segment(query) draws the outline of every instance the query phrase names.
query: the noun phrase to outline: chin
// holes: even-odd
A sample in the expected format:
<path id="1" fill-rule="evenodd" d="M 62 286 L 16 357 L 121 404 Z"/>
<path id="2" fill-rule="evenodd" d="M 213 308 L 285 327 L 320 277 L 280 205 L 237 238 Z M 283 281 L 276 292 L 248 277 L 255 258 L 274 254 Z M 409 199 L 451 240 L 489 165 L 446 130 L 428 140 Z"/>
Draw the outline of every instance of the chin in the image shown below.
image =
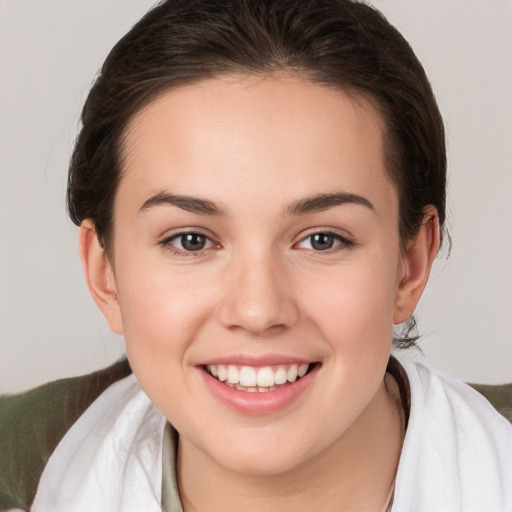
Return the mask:
<path id="1" fill-rule="evenodd" d="M 289 473 L 316 455 L 314 450 L 306 449 L 307 441 L 302 442 L 286 443 L 281 439 L 273 441 L 257 440 L 253 439 L 240 443 L 231 442 L 229 451 L 220 453 L 210 453 L 216 462 L 228 470 L 241 475 L 254 476 L 272 476 Z"/>
<path id="2" fill-rule="evenodd" d="M 266 450 L 260 450 L 258 454 L 245 457 L 239 457 L 226 461 L 224 467 L 229 470 L 240 475 L 268 477 L 289 473 L 301 465 L 303 461 L 297 457 L 282 457 L 278 454 L 272 453 Z"/>

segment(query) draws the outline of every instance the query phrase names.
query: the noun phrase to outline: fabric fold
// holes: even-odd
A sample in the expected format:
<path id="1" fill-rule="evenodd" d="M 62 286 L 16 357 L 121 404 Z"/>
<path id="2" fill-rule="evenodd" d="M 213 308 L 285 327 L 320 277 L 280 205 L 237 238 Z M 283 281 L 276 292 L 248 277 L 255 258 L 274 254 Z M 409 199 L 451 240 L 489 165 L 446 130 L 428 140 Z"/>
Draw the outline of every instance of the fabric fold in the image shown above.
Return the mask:
<path id="1" fill-rule="evenodd" d="M 407 373 L 411 392 L 411 405 L 410 418 L 397 473 L 395 497 L 392 512 L 456 512 L 512 512 L 512 426 L 475 390 L 433 367 L 416 348 L 405 351 L 398 350 L 393 352 Z"/>
<path id="2" fill-rule="evenodd" d="M 109 387 L 84 413 L 66 434 L 50 458 L 42 474 L 32 508 L 34 512 L 109 512 L 115 511 L 132 512 L 161 512 L 162 456 L 163 434 L 166 420 L 150 401 L 140 387 L 134 376 L 130 375 Z"/>

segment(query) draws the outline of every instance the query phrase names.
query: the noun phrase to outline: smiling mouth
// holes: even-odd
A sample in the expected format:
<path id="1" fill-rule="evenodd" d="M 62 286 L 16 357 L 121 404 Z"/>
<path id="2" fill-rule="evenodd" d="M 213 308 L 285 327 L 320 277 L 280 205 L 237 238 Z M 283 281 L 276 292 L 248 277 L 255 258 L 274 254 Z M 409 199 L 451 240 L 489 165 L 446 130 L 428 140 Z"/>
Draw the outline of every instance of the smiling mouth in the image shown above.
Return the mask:
<path id="1" fill-rule="evenodd" d="M 240 391 L 261 393 L 274 391 L 290 385 L 303 377 L 311 371 L 319 363 L 311 363 L 297 364 L 285 364 L 273 366 L 264 366 L 260 367 L 233 365 L 205 365 L 204 369 L 207 373 L 218 381 L 229 387 Z"/>

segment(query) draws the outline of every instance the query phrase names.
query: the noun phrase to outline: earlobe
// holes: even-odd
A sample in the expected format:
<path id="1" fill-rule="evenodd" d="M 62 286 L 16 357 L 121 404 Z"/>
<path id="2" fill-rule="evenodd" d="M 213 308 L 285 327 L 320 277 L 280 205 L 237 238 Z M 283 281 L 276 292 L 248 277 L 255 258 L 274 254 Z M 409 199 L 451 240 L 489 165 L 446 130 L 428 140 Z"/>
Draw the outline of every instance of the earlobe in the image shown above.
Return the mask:
<path id="1" fill-rule="evenodd" d="M 408 244 L 402 262 L 402 273 L 395 300 L 394 324 L 406 322 L 413 314 L 427 283 L 432 265 L 440 246 L 440 229 L 437 211 L 434 206 L 430 205 L 425 208 L 422 224 L 416 236 Z"/>
<path id="2" fill-rule="evenodd" d="M 80 254 L 84 271 L 86 282 L 92 297 L 105 316 L 112 330 L 117 334 L 123 335 L 122 318 L 113 269 L 108 257 L 99 242 L 97 234 L 95 230 L 94 224 L 90 219 L 86 219 L 82 223 L 79 229 L 79 238 Z"/>

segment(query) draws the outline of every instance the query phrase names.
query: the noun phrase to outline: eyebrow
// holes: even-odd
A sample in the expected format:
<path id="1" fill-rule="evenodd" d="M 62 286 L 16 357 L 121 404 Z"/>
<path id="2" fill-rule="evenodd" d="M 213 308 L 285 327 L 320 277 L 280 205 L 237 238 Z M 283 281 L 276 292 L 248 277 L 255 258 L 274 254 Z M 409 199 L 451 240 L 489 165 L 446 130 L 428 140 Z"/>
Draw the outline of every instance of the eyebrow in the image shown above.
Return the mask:
<path id="1" fill-rule="evenodd" d="M 216 216 L 223 216 L 227 215 L 227 210 L 224 208 L 209 200 L 191 196 L 171 194 L 163 192 L 159 192 L 145 201 L 139 210 L 139 213 L 160 205 L 170 205 L 175 206 L 187 211 L 201 215 Z"/>
<path id="2" fill-rule="evenodd" d="M 347 204 L 354 204 L 361 205 L 375 212 L 373 204 L 367 199 L 362 196 L 354 194 L 341 192 L 339 193 L 319 194 L 296 201 L 290 205 L 285 209 L 284 213 L 288 215 L 297 216 L 320 212 L 336 206 Z M 212 201 L 205 199 L 191 196 L 171 194 L 164 192 L 159 192 L 145 201 L 139 210 L 139 213 L 145 211 L 157 206 L 164 205 L 168 205 L 175 206 L 184 210 L 201 215 L 216 216 L 228 216 L 228 210 Z"/>
<path id="3" fill-rule="evenodd" d="M 291 204 L 286 210 L 285 213 L 291 215 L 296 216 L 320 212 L 336 206 L 347 204 L 355 204 L 363 206 L 373 211 L 376 211 L 373 205 L 367 198 L 355 194 L 340 192 L 342 193 L 320 194 L 303 199 Z"/>

